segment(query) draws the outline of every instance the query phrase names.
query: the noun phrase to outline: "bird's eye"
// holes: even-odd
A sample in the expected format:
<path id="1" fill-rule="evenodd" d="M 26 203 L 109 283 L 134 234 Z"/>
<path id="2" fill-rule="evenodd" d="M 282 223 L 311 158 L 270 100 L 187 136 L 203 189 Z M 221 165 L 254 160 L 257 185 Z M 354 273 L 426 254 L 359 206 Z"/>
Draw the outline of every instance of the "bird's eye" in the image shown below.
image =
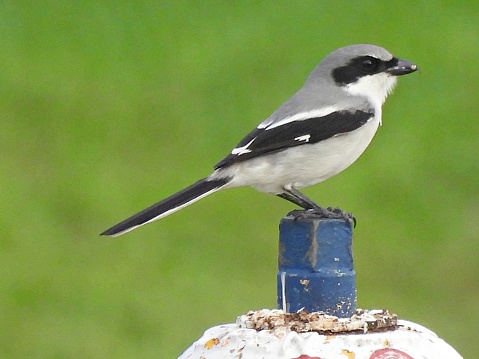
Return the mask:
<path id="1" fill-rule="evenodd" d="M 377 69 L 378 66 L 380 61 L 377 59 L 371 57 L 367 57 L 369 58 L 364 59 L 362 63 L 362 68 L 367 72 L 372 72 Z"/>

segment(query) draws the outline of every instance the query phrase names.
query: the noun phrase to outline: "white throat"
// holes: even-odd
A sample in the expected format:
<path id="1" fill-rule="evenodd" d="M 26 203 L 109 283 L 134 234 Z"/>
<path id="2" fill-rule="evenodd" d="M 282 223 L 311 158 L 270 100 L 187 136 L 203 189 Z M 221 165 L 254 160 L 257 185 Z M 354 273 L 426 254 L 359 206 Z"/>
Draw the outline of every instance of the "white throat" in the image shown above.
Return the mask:
<path id="1" fill-rule="evenodd" d="M 346 85 L 343 89 L 351 95 L 366 97 L 374 105 L 375 109 L 379 110 L 387 97 L 392 91 L 396 85 L 397 79 L 396 77 L 386 73 L 379 73 L 374 75 L 370 75 L 362 77 L 356 82 Z"/>

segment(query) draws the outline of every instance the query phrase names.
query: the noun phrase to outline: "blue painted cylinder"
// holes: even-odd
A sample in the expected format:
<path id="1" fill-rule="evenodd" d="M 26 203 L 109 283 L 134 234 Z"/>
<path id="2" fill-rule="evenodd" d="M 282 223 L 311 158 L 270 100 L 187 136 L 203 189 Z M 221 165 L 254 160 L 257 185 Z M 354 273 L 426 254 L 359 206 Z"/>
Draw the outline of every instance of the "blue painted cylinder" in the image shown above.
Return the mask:
<path id="1" fill-rule="evenodd" d="M 356 274 L 354 270 L 352 252 L 352 227 L 349 221 L 338 219 L 325 219 L 312 216 L 286 216 L 281 220 L 277 282 L 278 294 L 278 308 L 288 312 L 295 312 L 303 308 L 310 312 L 319 311 L 342 318 L 350 317 L 356 312 Z"/>

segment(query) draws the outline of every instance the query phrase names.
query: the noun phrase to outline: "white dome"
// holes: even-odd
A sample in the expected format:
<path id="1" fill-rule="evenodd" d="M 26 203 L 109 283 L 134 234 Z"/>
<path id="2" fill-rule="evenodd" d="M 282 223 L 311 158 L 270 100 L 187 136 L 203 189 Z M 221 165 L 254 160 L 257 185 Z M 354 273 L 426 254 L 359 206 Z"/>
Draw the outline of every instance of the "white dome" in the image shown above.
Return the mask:
<path id="1" fill-rule="evenodd" d="M 362 315 L 355 318 L 358 320 L 344 319 L 313 313 L 307 315 L 321 316 L 320 325 L 304 321 L 298 327 L 298 323 L 279 310 L 261 310 L 240 316 L 235 324 L 220 325 L 207 330 L 204 335 L 183 353 L 178 359 L 225 359 L 229 358 L 254 359 L 407 359 L 463 359 L 454 349 L 428 329 L 411 322 L 400 320 L 385 311 L 361 311 Z M 331 323 L 330 332 L 304 331 L 312 325 L 319 329 L 325 323 Z M 394 329 L 385 329 L 386 323 L 383 318 L 394 319 Z M 385 324 L 382 328 L 375 323 L 370 326 L 372 317 L 380 318 L 378 322 Z M 350 332 L 341 333 L 340 327 Z M 256 330 L 263 327 L 270 329 Z"/>

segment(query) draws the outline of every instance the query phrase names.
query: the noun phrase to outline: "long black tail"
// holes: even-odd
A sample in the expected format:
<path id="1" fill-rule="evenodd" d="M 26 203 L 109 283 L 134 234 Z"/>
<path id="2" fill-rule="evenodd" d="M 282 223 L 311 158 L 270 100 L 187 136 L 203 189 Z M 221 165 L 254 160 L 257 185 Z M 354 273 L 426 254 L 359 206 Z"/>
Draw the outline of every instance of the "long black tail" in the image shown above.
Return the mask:
<path id="1" fill-rule="evenodd" d="M 229 178 L 210 180 L 205 178 L 161 201 L 126 219 L 103 232 L 101 235 L 110 236 L 118 236 L 137 228 L 138 227 L 169 215 L 195 202 L 220 189 L 229 182 Z"/>

